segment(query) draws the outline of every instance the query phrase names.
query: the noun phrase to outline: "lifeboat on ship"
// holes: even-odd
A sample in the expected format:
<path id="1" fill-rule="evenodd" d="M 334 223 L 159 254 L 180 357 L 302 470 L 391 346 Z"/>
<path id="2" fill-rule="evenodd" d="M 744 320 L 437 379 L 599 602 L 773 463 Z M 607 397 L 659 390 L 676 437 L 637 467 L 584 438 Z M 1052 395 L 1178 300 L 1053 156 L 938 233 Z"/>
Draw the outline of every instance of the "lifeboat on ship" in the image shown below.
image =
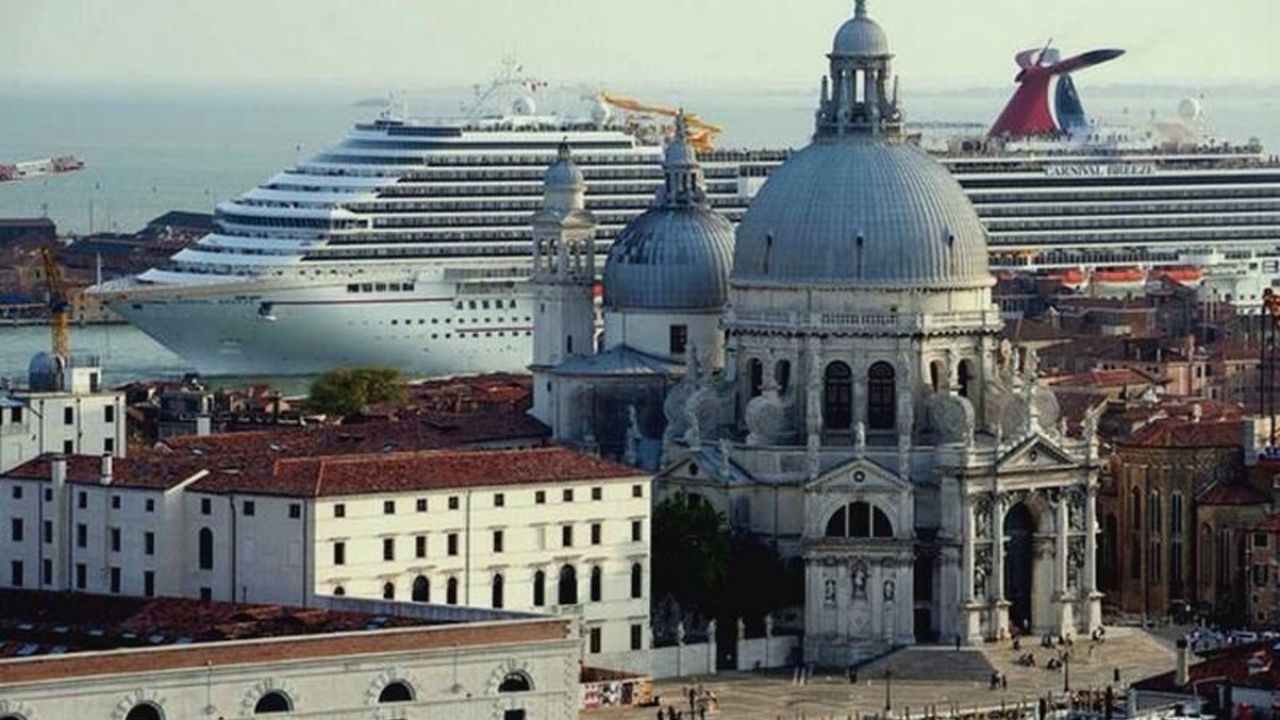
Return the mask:
<path id="1" fill-rule="evenodd" d="M 1082 269 L 1067 269 L 1065 270 L 1052 272 L 1047 275 L 1051 280 L 1055 281 L 1064 288 L 1073 291 L 1078 291 L 1089 284 L 1089 277 Z"/>
<path id="2" fill-rule="evenodd" d="M 1108 296 L 1121 296 L 1131 294 L 1142 294 L 1147 280 L 1147 274 L 1144 270 L 1134 267 L 1116 268 L 1099 269 L 1094 271 L 1091 280 L 1094 289 L 1099 295 Z"/>
<path id="3" fill-rule="evenodd" d="M 1204 273 L 1200 268 L 1189 266 L 1178 266 L 1161 269 L 1154 274 L 1159 278 L 1189 288 L 1198 288 L 1204 282 Z"/>

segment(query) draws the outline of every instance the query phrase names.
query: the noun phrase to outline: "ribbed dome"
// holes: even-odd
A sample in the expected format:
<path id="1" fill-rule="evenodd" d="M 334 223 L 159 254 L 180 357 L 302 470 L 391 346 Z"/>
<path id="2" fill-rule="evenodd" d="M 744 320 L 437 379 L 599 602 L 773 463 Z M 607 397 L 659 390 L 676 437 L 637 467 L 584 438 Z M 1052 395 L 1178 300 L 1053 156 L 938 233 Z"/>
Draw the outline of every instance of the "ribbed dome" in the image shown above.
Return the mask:
<path id="1" fill-rule="evenodd" d="M 544 184 L 549 188 L 558 189 L 575 187 L 586 183 L 583 173 L 569 157 L 567 150 L 547 170 L 544 175 Z"/>
<path id="2" fill-rule="evenodd" d="M 738 227 L 732 280 L 875 287 L 948 288 L 991 285 L 985 232 L 976 213 L 957 181 L 938 163 L 914 146 L 869 135 L 817 140 L 773 172 Z"/>
<path id="3" fill-rule="evenodd" d="M 616 309 L 718 309 L 726 303 L 727 283 L 733 256 L 733 228 L 726 219 L 704 206 L 693 205 L 680 207 L 655 207 L 632 220 L 611 245 L 603 276 L 605 306 Z"/>
<path id="4" fill-rule="evenodd" d="M 859 2 L 855 11 L 855 16 L 843 24 L 836 33 L 833 43 L 832 55 L 875 57 L 890 55 L 888 39 L 880 25 L 866 15 L 865 2 Z"/>

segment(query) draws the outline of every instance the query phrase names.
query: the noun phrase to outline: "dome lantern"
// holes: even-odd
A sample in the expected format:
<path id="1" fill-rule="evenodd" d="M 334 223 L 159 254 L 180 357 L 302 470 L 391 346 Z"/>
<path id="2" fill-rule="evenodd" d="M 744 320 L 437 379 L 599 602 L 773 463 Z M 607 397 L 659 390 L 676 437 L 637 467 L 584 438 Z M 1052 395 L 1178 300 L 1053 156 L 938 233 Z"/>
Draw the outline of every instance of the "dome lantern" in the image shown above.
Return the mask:
<path id="1" fill-rule="evenodd" d="M 837 32 L 829 55 L 830 75 L 823 78 L 815 132 L 818 137 L 873 134 L 900 135 L 902 126 L 902 116 L 897 103 L 896 79 L 892 96 L 889 90 L 892 56 L 885 31 L 867 15 L 866 0 L 857 0 L 854 17 L 843 24 Z"/>

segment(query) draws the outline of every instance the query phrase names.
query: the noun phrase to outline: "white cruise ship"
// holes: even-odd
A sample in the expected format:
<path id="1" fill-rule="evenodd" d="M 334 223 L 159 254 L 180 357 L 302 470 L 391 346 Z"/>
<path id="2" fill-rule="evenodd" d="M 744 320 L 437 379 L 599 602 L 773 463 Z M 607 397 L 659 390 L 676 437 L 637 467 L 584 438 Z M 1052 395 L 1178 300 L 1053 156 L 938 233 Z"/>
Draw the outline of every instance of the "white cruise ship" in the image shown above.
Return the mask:
<path id="1" fill-rule="evenodd" d="M 340 366 L 387 365 L 423 375 L 523 369 L 530 360 L 532 327 L 525 286 L 530 264 L 530 221 L 541 200 L 541 177 L 565 139 L 588 182 L 587 205 L 600 222 L 597 239 L 601 254 L 624 224 L 650 206 L 661 179 L 662 133 L 630 116 L 615 120 L 599 101 L 582 121 L 537 114 L 528 96 L 520 94 L 504 114 L 459 121 L 414 121 L 388 116 L 355 127 L 341 143 L 215 209 L 218 230 L 176 254 L 167 266 L 97 287 L 111 308 L 206 374 L 311 374 Z M 989 230 L 993 269 L 1028 271 L 1059 270 L 1097 276 L 1098 283 L 1143 285 L 1153 267 L 1185 265 L 1187 253 L 1224 258 L 1266 257 L 1280 252 L 1280 165 L 1256 144 L 1229 145 L 1208 136 L 1195 101 L 1186 101 L 1175 119 L 1122 129 L 1103 128 L 1085 115 L 1068 73 L 1116 57 L 1120 51 L 1098 51 L 1062 61 L 1052 49 L 1018 54 L 1020 87 L 991 130 L 983 136 L 920 140 L 957 177 Z M 786 150 L 700 150 L 711 204 L 735 224 L 771 170 L 787 158 Z"/>
<path id="2" fill-rule="evenodd" d="M 375 122 L 356 125 L 339 144 L 273 177 L 255 189 L 215 207 L 216 231 L 172 256 L 169 265 L 95 287 L 112 309 L 207 375 L 311 374 L 342 366 L 391 365 L 416 375 L 521 370 L 529 363 L 532 330 L 526 285 L 531 255 L 530 219 L 542 201 L 542 176 L 565 140 L 589 184 L 587 205 L 599 220 L 598 247 L 605 254 L 613 236 L 651 203 L 662 178 L 661 129 L 637 123 L 635 114 L 616 121 L 598 100 L 588 120 L 536 114 L 530 97 L 517 96 L 508 114 L 455 121 L 413 121 L 384 114 Z M 716 150 L 702 156 L 712 206 L 734 222 L 739 219 L 767 174 L 787 153 Z"/>

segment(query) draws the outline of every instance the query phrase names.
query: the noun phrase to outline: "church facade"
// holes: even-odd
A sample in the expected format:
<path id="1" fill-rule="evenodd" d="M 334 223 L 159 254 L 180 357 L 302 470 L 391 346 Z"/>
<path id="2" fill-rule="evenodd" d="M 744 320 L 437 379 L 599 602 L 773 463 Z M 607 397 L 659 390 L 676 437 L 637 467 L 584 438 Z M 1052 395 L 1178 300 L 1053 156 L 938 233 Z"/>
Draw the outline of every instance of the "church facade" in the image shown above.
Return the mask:
<path id="1" fill-rule="evenodd" d="M 661 492 L 693 495 L 721 510 L 735 532 L 752 533 L 805 564 L 805 659 L 822 664 L 847 664 L 904 644 L 933 641 L 974 643 L 1019 632 L 1086 635 L 1101 625 L 1101 597 L 1096 588 L 1096 491 L 1099 473 L 1093 419 L 1070 435 L 1053 394 L 1039 382 L 1036 354 L 1000 342 L 1001 316 L 992 301 L 985 232 L 967 198 L 948 172 L 905 138 L 887 37 L 859 1 L 854 15 L 836 34 L 821 92 L 813 142 L 773 172 L 737 230 L 717 341 L 689 349 L 663 395 Z"/>

